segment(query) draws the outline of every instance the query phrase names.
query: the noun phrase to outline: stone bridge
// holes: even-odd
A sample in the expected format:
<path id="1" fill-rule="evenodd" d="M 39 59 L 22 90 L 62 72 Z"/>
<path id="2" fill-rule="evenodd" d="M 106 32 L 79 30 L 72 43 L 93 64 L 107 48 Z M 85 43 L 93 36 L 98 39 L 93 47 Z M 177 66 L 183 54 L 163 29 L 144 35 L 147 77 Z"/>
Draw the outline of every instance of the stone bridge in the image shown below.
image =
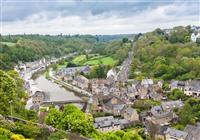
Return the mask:
<path id="1" fill-rule="evenodd" d="M 88 105 L 88 101 L 84 100 L 68 100 L 66 101 L 44 101 L 40 104 L 43 105 L 54 105 L 59 107 L 60 108 L 64 107 L 64 105 L 69 104 L 75 104 L 73 103 L 78 104 L 82 104 L 83 106 L 82 110 L 85 111 L 86 111 Z"/>

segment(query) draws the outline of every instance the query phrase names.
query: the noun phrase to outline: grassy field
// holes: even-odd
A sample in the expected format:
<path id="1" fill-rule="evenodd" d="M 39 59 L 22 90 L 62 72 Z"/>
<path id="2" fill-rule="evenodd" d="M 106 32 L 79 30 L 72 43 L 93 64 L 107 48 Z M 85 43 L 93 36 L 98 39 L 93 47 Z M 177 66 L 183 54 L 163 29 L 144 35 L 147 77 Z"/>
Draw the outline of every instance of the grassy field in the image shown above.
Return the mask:
<path id="1" fill-rule="evenodd" d="M 0 44 L 5 44 L 3 45 L 11 46 L 11 47 L 16 45 L 16 43 L 8 42 L 0 42 Z"/>
<path id="2" fill-rule="evenodd" d="M 72 61 L 72 62 L 76 64 L 80 64 L 84 62 L 85 60 L 86 62 L 86 55 L 79 55 L 75 57 Z"/>
<path id="3" fill-rule="evenodd" d="M 117 62 L 117 60 L 115 60 L 111 57 L 107 56 L 97 55 L 98 54 L 94 55 L 90 54 L 89 57 L 89 58 L 87 61 L 86 55 L 80 55 L 75 57 L 72 61 L 74 63 L 78 65 L 96 65 L 100 64 L 109 65 L 115 65 Z"/>
<path id="4" fill-rule="evenodd" d="M 67 68 L 65 67 L 69 64 L 68 63 L 66 60 L 65 63 L 62 65 L 58 64 L 58 69 Z"/>
<path id="5" fill-rule="evenodd" d="M 117 62 L 117 60 L 112 59 L 114 58 L 108 57 L 99 57 L 101 58 L 93 59 L 89 60 L 84 63 L 83 65 L 96 65 L 100 64 L 109 65 L 115 65 Z"/>

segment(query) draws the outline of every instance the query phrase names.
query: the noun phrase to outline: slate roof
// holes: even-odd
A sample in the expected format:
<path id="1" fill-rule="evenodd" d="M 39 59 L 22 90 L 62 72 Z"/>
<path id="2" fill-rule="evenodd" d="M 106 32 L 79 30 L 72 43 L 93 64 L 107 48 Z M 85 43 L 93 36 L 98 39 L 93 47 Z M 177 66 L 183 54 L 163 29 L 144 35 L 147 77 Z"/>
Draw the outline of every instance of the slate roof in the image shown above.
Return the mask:
<path id="1" fill-rule="evenodd" d="M 195 87 L 193 88 L 197 91 L 200 91 L 200 80 L 193 80 L 189 82 L 188 81 L 187 86 L 188 86 Z"/>
<path id="2" fill-rule="evenodd" d="M 161 100 L 162 99 L 162 95 L 159 94 L 154 92 L 151 92 L 149 96 L 151 97 L 149 98 Z"/>
<path id="3" fill-rule="evenodd" d="M 113 110 L 122 110 L 124 108 L 125 104 L 122 104 L 118 105 L 113 105 Z"/>
<path id="4" fill-rule="evenodd" d="M 169 128 L 163 133 L 166 134 L 167 134 L 176 138 L 181 138 L 186 139 L 186 138 L 188 134 L 187 132 L 181 131 L 173 128 Z"/>
<path id="5" fill-rule="evenodd" d="M 118 119 L 114 119 L 114 117 L 112 116 L 109 116 L 105 117 L 101 117 L 95 118 L 95 123 L 94 124 L 95 128 L 101 127 L 99 128 L 109 127 L 113 125 L 120 125 L 120 123 Z"/>
<path id="6" fill-rule="evenodd" d="M 130 107 L 123 109 L 123 112 L 125 112 L 129 115 L 131 115 L 135 113 L 136 113 L 138 112 L 134 109 Z"/>
<path id="7" fill-rule="evenodd" d="M 141 83 L 143 85 L 152 85 L 153 84 L 153 80 L 151 79 L 143 79 Z"/>
<path id="8" fill-rule="evenodd" d="M 163 109 L 164 110 L 172 109 L 177 108 L 182 108 L 184 104 L 183 103 L 181 100 L 175 100 L 177 101 L 173 101 L 163 102 L 162 101 L 161 106 Z"/>
<path id="9" fill-rule="evenodd" d="M 112 116 L 107 116 L 105 117 L 99 117 L 95 118 L 95 122 L 100 122 L 106 120 L 104 121 L 112 120 L 115 118 Z"/>
<path id="10" fill-rule="evenodd" d="M 200 127 L 198 124 L 197 126 L 193 125 L 187 125 L 184 130 L 184 131 L 188 133 L 188 140 L 199 140 L 200 136 Z"/>

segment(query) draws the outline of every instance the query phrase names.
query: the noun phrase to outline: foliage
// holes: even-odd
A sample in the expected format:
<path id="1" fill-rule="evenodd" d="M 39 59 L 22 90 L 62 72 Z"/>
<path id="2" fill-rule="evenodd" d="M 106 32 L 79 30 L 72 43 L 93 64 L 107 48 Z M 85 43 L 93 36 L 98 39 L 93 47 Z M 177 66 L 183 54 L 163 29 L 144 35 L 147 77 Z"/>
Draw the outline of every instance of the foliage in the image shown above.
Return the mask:
<path id="1" fill-rule="evenodd" d="M 6 70 L 10 70 L 11 69 L 17 64 L 20 62 L 28 62 L 44 58 L 59 57 L 67 54 L 73 52 L 83 53 L 84 52 L 93 52 L 95 53 L 99 51 L 101 54 L 111 56 L 114 60 L 114 61 L 119 59 L 120 64 L 127 56 L 129 50 L 131 46 L 129 42 L 125 43 L 122 42 L 121 39 L 113 41 L 108 42 L 106 41 L 100 41 L 96 39 L 99 37 L 88 35 L 81 35 L 67 36 L 61 35 L 57 36 L 43 35 L 39 35 L 35 34 L 37 35 L 18 35 L 0 36 L 1 41 L 0 46 L 0 69 Z M 83 58 L 80 59 L 83 59 L 89 60 L 89 55 L 86 53 Z"/>
<path id="2" fill-rule="evenodd" d="M 88 54 L 86 55 L 79 55 L 75 57 L 72 61 L 72 63 L 76 64 L 77 65 L 100 65 L 100 64 L 105 65 L 115 66 L 117 64 L 117 60 L 116 60 L 109 56 L 99 55 Z M 88 58 L 86 57 L 87 55 L 88 57 Z"/>
<path id="3" fill-rule="evenodd" d="M 66 133 L 61 131 L 56 131 L 58 132 L 51 133 L 49 137 L 48 136 L 48 140 L 59 140 L 64 139 L 68 137 Z"/>
<path id="4" fill-rule="evenodd" d="M 150 110 L 152 106 L 156 106 L 161 104 L 160 103 L 159 101 L 147 100 L 138 100 L 136 101 L 135 101 L 132 107 L 136 109 L 139 113 L 145 111 L 149 110 L 149 108 Z"/>
<path id="5" fill-rule="evenodd" d="M 48 115 L 45 119 L 45 122 L 48 124 L 53 126 L 57 128 L 61 128 L 64 130 L 69 130 L 73 132 L 77 132 L 83 134 L 81 135 L 87 136 L 94 131 L 95 131 L 93 124 L 93 120 L 91 116 L 84 113 L 79 109 L 73 105 L 66 105 L 63 112 L 61 112 L 56 109 L 51 109 Z"/>
<path id="6" fill-rule="evenodd" d="M 178 89 L 174 89 L 171 94 L 169 93 L 167 94 L 168 98 L 168 99 L 173 100 L 179 100 L 177 99 L 186 100 L 188 98 L 184 93 L 182 90 Z"/>
<path id="7" fill-rule="evenodd" d="M 106 78 L 108 70 L 111 68 L 109 65 L 99 65 L 92 67 L 92 69 L 90 73 L 85 75 L 86 77 L 90 79 L 95 78 Z"/>
<path id="8" fill-rule="evenodd" d="M 117 40 L 116 41 L 106 42 L 102 42 L 94 46 L 92 50 L 92 53 L 99 53 L 100 55 L 104 55 L 111 56 L 114 60 L 118 60 L 119 65 L 120 64 L 122 63 L 124 59 L 128 57 L 128 53 L 131 47 L 131 43 L 127 42 L 129 43 L 124 43 L 120 40 L 121 41 Z"/>
<path id="9" fill-rule="evenodd" d="M 11 103 L 13 105 L 17 104 L 17 102 L 19 98 L 17 98 L 17 85 L 14 79 L 5 72 L 0 70 L 0 84 L 1 82 L 0 87 L 0 114 L 7 114 L 7 116 L 10 112 L 11 107 Z"/>
<path id="10" fill-rule="evenodd" d="M 31 120 L 36 120 L 37 118 L 36 113 L 33 111 L 29 111 L 25 109 L 25 100 L 27 96 L 27 95 L 24 90 L 23 83 L 24 85 L 24 82 L 20 77 L 17 72 L 13 71 L 11 71 L 5 72 L 0 70 L 0 92 L 0 114 L 6 115 L 10 115 L 11 111 L 12 111 L 12 115 L 18 116 L 24 118 Z"/>
<path id="11" fill-rule="evenodd" d="M 191 79 L 200 78 L 200 73 L 198 69 L 200 69 L 200 47 L 198 47 L 196 43 L 188 42 L 189 41 L 184 39 L 190 34 L 190 30 L 188 27 L 182 28 L 184 27 L 179 27 L 172 30 L 171 36 L 178 36 L 178 39 L 175 39 L 175 41 L 170 41 L 166 34 L 161 33 L 157 31 L 151 32 L 145 34 L 136 42 L 136 46 L 134 49 L 134 58 L 131 69 L 131 75 L 130 73 L 131 78 L 152 77 L 158 79 L 162 79 L 168 81 L 172 79 L 184 80 Z"/>
<path id="12" fill-rule="evenodd" d="M 7 43 L 0 43 L 0 69 L 11 69 L 16 63 L 17 65 L 19 61 L 26 62 L 32 61 L 45 57 L 47 58 L 52 57 L 59 57 L 68 53 L 76 51 L 82 51 L 86 49 L 92 48 L 93 44 L 96 42 L 96 38 L 93 36 L 89 36 L 85 35 L 81 36 L 57 36 L 29 35 L 10 35 L 8 36 L 1 36 L 1 40 Z"/>
<path id="13" fill-rule="evenodd" d="M 194 98 L 189 98 L 185 103 L 184 107 L 180 110 L 178 114 L 179 114 L 180 119 L 179 120 L 179 124 L 184 126 L 188 124 L 195 124 L 198 120 L 199 122 L 200 114 L 200 108 L 199 103 L 200 105 L 200 99 Z"/>

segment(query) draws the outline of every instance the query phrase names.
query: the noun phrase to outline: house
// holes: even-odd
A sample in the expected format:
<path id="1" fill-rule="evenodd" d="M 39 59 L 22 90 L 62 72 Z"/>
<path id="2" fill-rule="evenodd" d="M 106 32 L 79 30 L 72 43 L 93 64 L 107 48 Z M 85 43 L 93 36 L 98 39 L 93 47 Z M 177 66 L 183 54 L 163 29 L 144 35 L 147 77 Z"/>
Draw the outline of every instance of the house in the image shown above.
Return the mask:
<path id="1" fill-rule="evenodd" d="M 200 37 L 200 33 L 192 33 L 191 36 L 191 41 L 193 42 L 197 42 L 197 38 L 198 40 Z"/>
<path id="2" fill-rule="evenodd" d="M 155 100 L 155 101 L 159 101 L 163 99 L 161 98 L 163 98 L 161 94 L 155 92 L 151 92 L 149 95 L 149 98 Z"/>
<path id="3" fill-rule="evenodd" d="M 37 91 L 32 95 L 31 99 L 32 98 L 33 105 L 34 104 L 41 104 L 45 99 L 45 94 L 42 90 L 42 93 L 41 91 Z"/>
<path id="4" fill-rule="evenodd" d="M 153 80 L 151 79 L 144 79 L 141 81 L 141 85 L 145 87 L 149 87 L 149 86 L 153 85 Z"/>
<path id="5" fill-rule="evenodd" d="M 116 80 L 117 73 L 116 72 L 114 69 L 110 69 L 107 73 L 107 79 Z"/>
<path id="6" fill-rule="evenodd" d="M 109 91 L 108 90 L 107 84 L 108 86 L 107 80 L 103 79 L 94 79 L 90 80 L 90 82 L 91 90 L 93 94 L 102 94 Z"/>
<path id="7" fill-rule="evenodd" d="M 176 108 L 180 109 L 181 108 L 185 105 L 184 104 L 181 100 L 177 100 L 175 101 L 162 102 L 161 105 L 161 106 L 164 111 L 168 111 L 172 110 Z"/>
<path id="8" fill-rule="evenodd" d="M 188 137 L 187 140 L 200 140 L 200 125 L 198 122 L 197 125 L 187 125 L 184 130 L 184 131 L 188 133 Z"/>
<path id="9" fill-rule="evenodd" d="M 139 121 L 139 115 L 136 110 L 130 107 L 127 107 L 126 109 L 126 107 L 122 110 L 121 115 L 121 116 L 125 117 L 123 118 L 129 121 Z"/>
<path id="10" fill-rule="evenodd" d="M 125 102 L 118 97 L 116 96 L 105 96 L 102 102 L 103 108 L 104 111 L 107 112 L 111 113 L 116 112 L 116 108 L 117 106 L 115 105 L 122 105 L 127 104 Z"/>
<path id="11" fill-rule="evenodd" d="M 47 100 L 48 97 L 46 93 L 40 89 L 34 86 L 30 86 L 29 97 L 29 98 L 26 105 L 26 109 L 32 109 L 39 110 L 40 105 L 41 103 L 42 105 L 43 101 Z"/>
<path id="12" fill-rule="evenodd" d="M 151 119 L 157 122 L 159 122 L 159 124 L 164 125 L 164 124 L 168 124 L 169 122 L 176 121 L 178 120 L 178 116 L 172 111 L 174 110 L 166 110 L 168 111 L 162 110 L 164 109 L 160 106 L 154 106 L 150 111 L 151 115 Z"/>
<path id="13" fill-rule="evenodd" d="M 66 68 L 58 70 L 57 74 L 60 76 L 75 76 L 76 72 L 78 71 L 76 67 L 72 68 Z"/>
<path id="14" fill-rule="evenodd" d="M 148 93 L 149 95 L 149 88 L 145 86 L 140 86 L 140 88 L 136 89 L 139 91 L 137 93 L 139 94 L 135 96 L 137 97 L 135 98 L 145 99 L 149 98 Z"/>
<path id="15" fill-rule="evenodd" d="M 169 127 L 169 123 L 168 120 L 164 119 L 156 119 L 153 117 L 148 116 L 148 117 L 145 118 L 145 120 L 144 124 L 152 140 L 156 140 L 161 139 L 159 140 L 164 140 L 164 133 L 167 129 Z"/>
<path id="16" fill-rule="evenodd" d="M 178 89 L 183 90 L 185 86 L 185 82 L 183 81 L 171 81 L 170 85 L 171 91 L 175 89 Z"/>
<path id="17" fill-rule="evenodd" d="M 89 80 L 85 77 L 81 75 L 79 75 L 75 77 L 73 82 L 73 86 L 74 85 L 82 89 L 83 89 L 87 90 L 89 85 Z"/>
<path id="18" fill-rule="evenodd" d="M 187 96 L 200 97 L 200 80 L 191 80 L 193 81 L 189 80 L 191 81 L 187 81 L 185 86 L 184 89 L 184 94 L 189 95 Z"/>
<path id="19" fill-rule="evenodd" d="M 170 128 L 166 128 L 168 129 L 164 132 L 165 140 L 186 140 L 188 135 L 188 133 L 184 131 L 182 131 L 172 128 L 168 127 Z"/>
<path id="20" fill-rule="evenodd" d="M 113 105 L 112 112 L 114 116 L 120 116 L 121 114 L 121 112 L 125 106 L 125 104 L 120 104 L 118 105 Z"/>
<path id="21" fill-rule="evenodd" d="M 102 132 L 116 131 L 121 129 L 121 127 L 119 121 L 112 116 L 109 116 L 105 117 L 101 117 L 95 118 L 95 120 L 94 125 L 96 129 Z"/>
<path id="22" fill-rule="evenodd" d="M 91 69 L 90 66 L 85 66 L 81 68 L 80 71 L 81 73 L 86 74 L 90 73 Z"/>
<path id="23" fill-rule="evenodd" d="M 163 83 L 165 82 L 161 81 L 158 81 L 157 84 L 159 88 L 162 88 L 163 87 Z"/>

